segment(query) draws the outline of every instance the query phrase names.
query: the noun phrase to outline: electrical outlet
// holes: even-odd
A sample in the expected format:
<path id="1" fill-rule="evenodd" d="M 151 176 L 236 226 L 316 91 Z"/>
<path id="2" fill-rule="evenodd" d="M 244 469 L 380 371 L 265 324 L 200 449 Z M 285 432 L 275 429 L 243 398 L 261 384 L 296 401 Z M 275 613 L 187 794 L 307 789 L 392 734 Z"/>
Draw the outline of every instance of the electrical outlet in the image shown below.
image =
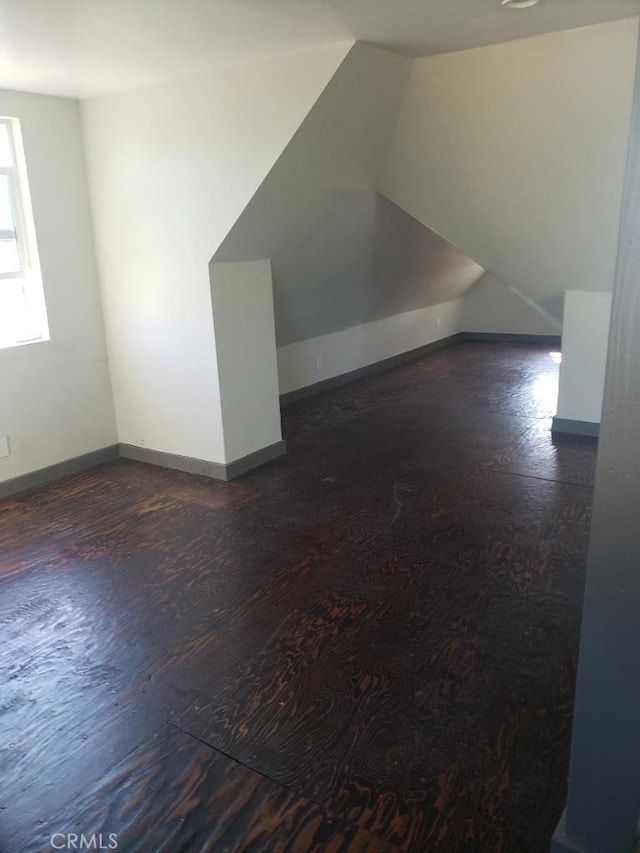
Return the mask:
<path id="1" fill-rule="evenodd" d="M 436 320 L 436 329 L 439 330 L 441 329 L 441 318 L 439 315 Z"/>
<path id="2" fill-rule="evenodd" d="M 323 357 L 321 354 L 317 354 L 316 357 L 316 371 L 318 371 L 322 370 L 323 366 Z"/>
<path id="3" fill-rule="evenodd" d="M 8 436 L 0 436 L 0 458 L 8 457 L 10 455 L 9 440 Z"/>

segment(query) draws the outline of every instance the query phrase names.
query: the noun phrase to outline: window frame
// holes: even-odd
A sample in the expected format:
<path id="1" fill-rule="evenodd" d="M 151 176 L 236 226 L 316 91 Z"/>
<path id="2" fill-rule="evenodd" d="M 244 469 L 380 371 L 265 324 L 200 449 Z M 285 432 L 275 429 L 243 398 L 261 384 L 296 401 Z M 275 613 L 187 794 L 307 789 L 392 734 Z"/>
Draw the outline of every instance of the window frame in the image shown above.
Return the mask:
<path id="1" fill-rule="evenodd" d="M 40 264 L 36 229 L 33 213 L 20 116 L 0 114 L 0 121 L 6 128 L 11 165 L 0 167 L 0 174 L 7 177 L 9 199 L 13 221 L 18 262 L 14 270 L 0 273 L 0 307 L 10 309 L 0 319 L 0 353 L 6 349 L 47 342 L 51 340 L 47 308 Z M 0 234 L 6 235 L 6 239 L 13 239 L 13 230 L 3 230 Z M 15 307 L 18 312 L 14 315 L 11 310 Z"/>
<path id="2" fill-rule="evenodd" d="M 30 257 L 25 216 L 23 206 L 23 192 L 16 154 L 15 135 L 16 120 L 12 118 L 0 116 L 0 123 L 7 128 L 7 134 L 12 162 L 10 166 L 0 166 L 0 175 L 4 175 L 8 179 L 10 201 L 15 228 L 15 238 L 20 266 L 19 270 L 7 272 L 0 272 L 0 280 L 23 278 L 31 273 Z M 0 239 L 3 239 L 3 235 L 12 233 L 0 231 Z"/>

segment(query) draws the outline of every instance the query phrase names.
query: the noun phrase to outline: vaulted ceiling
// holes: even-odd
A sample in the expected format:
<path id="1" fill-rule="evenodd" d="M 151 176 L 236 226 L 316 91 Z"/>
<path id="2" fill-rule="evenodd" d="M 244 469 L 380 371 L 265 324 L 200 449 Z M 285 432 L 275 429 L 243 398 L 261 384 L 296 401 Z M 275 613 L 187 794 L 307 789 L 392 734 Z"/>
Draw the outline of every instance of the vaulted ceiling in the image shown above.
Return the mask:
<path id="1" fill-rule="evenodd" d="M 503 9 L 499 0 L 289 0 L 61 0 L 0 0 L 0 87 L 84 97 L 185 76 L 221 66 L 248 62 L 278 53 L 343 40 L 363 40 L 416 56 L 458 50 L 640 14 L 640 0 L 540 0 L 539 5 L 524 11 Z"/>

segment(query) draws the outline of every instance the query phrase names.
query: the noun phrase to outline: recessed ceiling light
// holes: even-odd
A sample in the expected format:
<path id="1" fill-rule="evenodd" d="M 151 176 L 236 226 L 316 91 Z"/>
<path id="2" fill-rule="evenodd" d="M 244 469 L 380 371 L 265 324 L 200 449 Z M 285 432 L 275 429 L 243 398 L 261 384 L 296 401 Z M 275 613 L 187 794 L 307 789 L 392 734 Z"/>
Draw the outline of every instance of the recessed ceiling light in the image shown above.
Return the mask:
<path id="1" fill-rule="evenodd" d="M 538 4 L 539 0 L 502 0 L 502 6 L 512 9 L 524 9 L 529 8 Z"/>

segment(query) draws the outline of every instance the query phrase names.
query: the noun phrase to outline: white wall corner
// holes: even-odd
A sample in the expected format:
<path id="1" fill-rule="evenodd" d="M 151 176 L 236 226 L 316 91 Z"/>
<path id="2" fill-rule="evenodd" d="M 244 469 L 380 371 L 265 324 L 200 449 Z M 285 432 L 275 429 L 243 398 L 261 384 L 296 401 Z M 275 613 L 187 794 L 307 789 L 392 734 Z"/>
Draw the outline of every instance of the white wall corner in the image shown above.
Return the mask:
<path id="1" fill-rule="evenodd" d="M 590 423 L 599 423 L 601 419 L 610 322 L 612 294 L 607 292 L 566 291 L 564 301 L 564 320 L 562 340 L 562 360 L 559 379 L 558 418 Z"/>
<path id="2" fill-rule="evenodd" d="M 460 331 L 471 332 L 534 335 L 560 335 L 562 323 L 538 305 L 492 274 L 487 271 L 470 290 L 463 301 Z"/>
<path id="3" fill-rule="evenodd" d="M 210 265 L 211 294 L 215 335 L 216 358 L 220 396 L 225 463 L 230 463 L 275 444 L 282 440 L 281 432 L 271 267 L 270 259 L 255 261 L 216 263 Z"/>

